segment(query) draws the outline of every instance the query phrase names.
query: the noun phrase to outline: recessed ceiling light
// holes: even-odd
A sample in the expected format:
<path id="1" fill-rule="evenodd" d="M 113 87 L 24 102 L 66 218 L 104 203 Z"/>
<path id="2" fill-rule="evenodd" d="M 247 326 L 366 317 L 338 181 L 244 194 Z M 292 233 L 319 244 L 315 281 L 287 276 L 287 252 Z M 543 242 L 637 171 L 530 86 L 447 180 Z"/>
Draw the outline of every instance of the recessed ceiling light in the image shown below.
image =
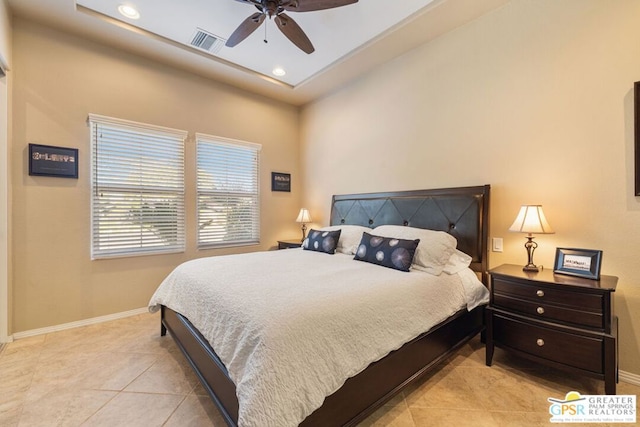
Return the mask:
<path id="1" fill-rule="evenodd" d="M 281 67 L 277 67 L 273 69 L 272 73 L 276 76 L 281 77 L 285 75 L 286 75 L 286 71 L 282 68 Z"/>
<path id="2" fill-rule="evenodd" d="M 118 11 L 124 16 L 131 19 L 139 19 L 140 15 L 136 8 L 130 5 L 124 4 L 120 4 L 122 5 L 118 6 Z"/>

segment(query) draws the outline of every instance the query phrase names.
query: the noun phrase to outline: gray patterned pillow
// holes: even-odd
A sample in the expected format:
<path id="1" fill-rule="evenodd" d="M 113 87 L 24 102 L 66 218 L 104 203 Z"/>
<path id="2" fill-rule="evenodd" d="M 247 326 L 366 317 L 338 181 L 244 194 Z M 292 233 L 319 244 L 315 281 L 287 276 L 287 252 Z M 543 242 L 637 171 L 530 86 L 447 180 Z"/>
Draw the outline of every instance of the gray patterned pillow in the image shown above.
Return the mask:
<path id="1" fill-rule="evenodd" d="M 391 268 L 402 271 L 408 272 L 410 268 L 418 245 L 421 240 L 408 240 L 377 236 L 364 232 L 362 238 L 355 255 L 354 259 L 371 263 Z"/>
<path id="2" fill-rule="evenodd" d="M 311 229 L 307 237 L 302 244 L 303 249 L 327 253 L 330 254 L 334 254 L 336 250 L 341 232 L 341 230 L 329 231 L 320 231 Z"/>

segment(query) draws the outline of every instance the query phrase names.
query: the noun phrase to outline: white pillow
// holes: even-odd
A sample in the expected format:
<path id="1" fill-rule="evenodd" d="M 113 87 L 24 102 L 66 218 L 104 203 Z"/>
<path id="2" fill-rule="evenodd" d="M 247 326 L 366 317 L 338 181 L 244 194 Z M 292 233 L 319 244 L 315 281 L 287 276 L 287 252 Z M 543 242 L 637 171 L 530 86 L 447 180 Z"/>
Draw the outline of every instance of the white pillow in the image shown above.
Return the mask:
<path id="1" fill-rule="evenodd" d="M 384 237 L 392 237 L 411 240 L 421 239 L 414 256 L 412 268 L 430 273 L 434 275 L 440 275 L 450 259 L 456 250 L 457 242 L 456 238 L 445 232 L 395 225 L 383 225 L 375 228 L 370 232 L 372 234 Z"/>
<path id="2" fill-rule="evenodd" d="M 370 228 L 364 226 L 354 225 L 337 225 L 335 226 L 329 226 L 319 229 L 322 231 L 334 231 L 340 229 L 341 233 L 336 250 L 336 252 L 352 255 L 356 255 L 355 254 L 362 238 L 362 232 L 371 232 Z"/>
<path id="3" fill-rule="evenodd" d="M 472 257 L 465 253 L 456 249 L 456 250 L 451 256 L 447 263 L 443 269 L 444 272 L 450 274 L 450 275 L 455 274 L 469 267 L 472 260 Z"/>

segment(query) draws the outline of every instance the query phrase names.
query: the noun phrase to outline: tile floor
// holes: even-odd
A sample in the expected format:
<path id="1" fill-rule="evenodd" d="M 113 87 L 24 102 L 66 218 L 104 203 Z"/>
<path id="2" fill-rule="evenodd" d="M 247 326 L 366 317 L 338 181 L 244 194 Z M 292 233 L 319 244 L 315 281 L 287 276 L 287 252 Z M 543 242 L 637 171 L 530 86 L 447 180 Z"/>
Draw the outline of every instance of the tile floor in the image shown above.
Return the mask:
<path id="1" fill-rule="evenodd" d="M 159 315 L 144 314 L 120 320 L 19 340 L 6 346 L 0 354 L 0 426 L 145 426 L 225 426 L 223 421 L 170 337 L 159 337 Z M 474 339 L 431 375 L 398 396 L 363 422 L 362 426 L 395 426 L 400 427 L 433 426 L 550 426 L 547 397 L 563 398 L 566 392 L 573 390 L 586 394 L 604 393 L 601 382 L 534 366 L 497 349 L 492 368 L 484 366 L 484 349 L 478 338 Z M 620 382 L 619 394 L 640 394 L 640 387 Z"/>

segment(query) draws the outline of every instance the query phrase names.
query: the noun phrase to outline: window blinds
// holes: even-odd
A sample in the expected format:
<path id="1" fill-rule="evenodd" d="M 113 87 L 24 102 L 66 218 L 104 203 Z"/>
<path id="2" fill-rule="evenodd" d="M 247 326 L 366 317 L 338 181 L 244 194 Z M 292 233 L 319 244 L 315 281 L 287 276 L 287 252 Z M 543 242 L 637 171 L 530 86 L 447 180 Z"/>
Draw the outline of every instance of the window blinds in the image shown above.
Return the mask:
<path id="1" fill-rule="evenodd" d="M 184 141 L 188 132 L 94 115 L 89 115 L 92 145 L 92 259 L 120 256 L 159 253 L 181 252 L 185 250 L 184 161 Z"/>
<path id="2" fill-rule="evenodd" d="M 198 226 L 197 243 L 199 248 L 259 243 L 260 234 L 259 177 L 259 153 L 261 148 L 259 144 L 236 141 L 196 133 L 197 165 L 197 222 Z"/>

